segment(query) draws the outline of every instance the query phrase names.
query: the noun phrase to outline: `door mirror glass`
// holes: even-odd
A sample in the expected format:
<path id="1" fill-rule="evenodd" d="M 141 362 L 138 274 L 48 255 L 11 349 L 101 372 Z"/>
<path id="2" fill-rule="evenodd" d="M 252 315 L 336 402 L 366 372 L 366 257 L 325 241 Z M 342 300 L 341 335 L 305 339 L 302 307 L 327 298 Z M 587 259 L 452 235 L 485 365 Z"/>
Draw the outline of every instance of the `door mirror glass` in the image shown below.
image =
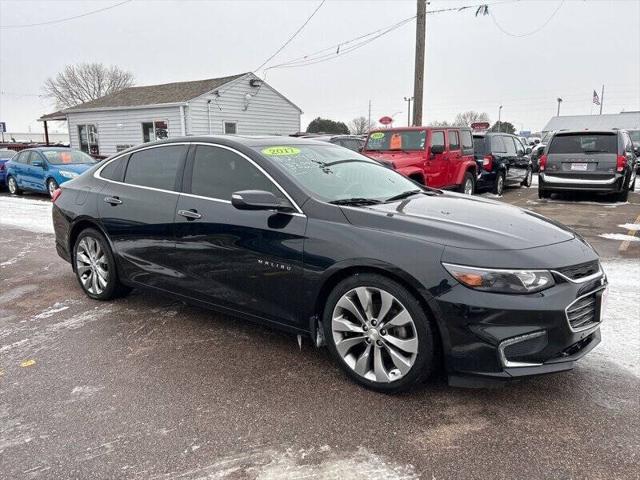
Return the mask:
<path id="1" fill-rule="evenodd" d="M 282 208 L 281 201 L 271 192 L 259 190 L 244 190 L 232 193 L 231 202 L 234 207 L 241 210 L 277 210 Z"/>
<path id="2" fill-rule="evenodd" d="M 526 147 L 525 152 L 525 154 L 531 154 L 532 152 L 532 151 L 531 147 Z"/>
<path id="3" fill-rule="evenodd" d="M 433 145 L 431 148 L 431 154 L 433 155 L 440 154 L 444 153 L 445 148 L 444 145 Z"/>

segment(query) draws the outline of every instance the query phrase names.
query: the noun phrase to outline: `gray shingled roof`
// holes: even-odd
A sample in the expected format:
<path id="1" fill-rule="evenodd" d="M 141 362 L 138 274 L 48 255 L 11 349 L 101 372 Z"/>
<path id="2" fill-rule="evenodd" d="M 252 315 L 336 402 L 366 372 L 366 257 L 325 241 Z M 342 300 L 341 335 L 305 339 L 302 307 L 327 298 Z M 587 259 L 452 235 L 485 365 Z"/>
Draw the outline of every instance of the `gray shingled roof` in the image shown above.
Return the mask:
<path id="1" fill-rule="evenodd" d="M 168 104 L 186 102 L 215 89 L 248 73 L 243 73 L 237 75 L 203 80 L 183 82 L 177 82 L 159 85 L 132 87 L 127 88 L 115 93 L 64 110 L 65 113 L 90 109 L 143 106 L 147 105 Z"/>
<path id="2" fill-rule="evenodd" d="M 587 115 L 569 116 L 558 116 L 552 117 L 542 131 L 553 131 L 567 129 L 587 129 L 592 130 L 611 129 L 615 128 L 620 129 L 640 129 L 640 111 L 634 111 L 632 112 L 624 112 L 617 114 Z"/>

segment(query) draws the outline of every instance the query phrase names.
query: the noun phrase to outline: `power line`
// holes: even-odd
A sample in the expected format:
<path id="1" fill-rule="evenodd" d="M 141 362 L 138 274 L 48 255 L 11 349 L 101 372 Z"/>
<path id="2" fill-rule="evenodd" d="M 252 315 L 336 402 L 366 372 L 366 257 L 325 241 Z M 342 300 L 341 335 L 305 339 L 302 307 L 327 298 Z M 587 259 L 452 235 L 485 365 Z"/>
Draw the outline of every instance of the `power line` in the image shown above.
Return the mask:
<path id="1" fill-rule="evenodd" d="M 537 33 L 547 26 L 552 19 L 553 19 L 565 2 L 565 0 L 560 0 L 559 4 L 549 17 L 548 17 L 546 21 L 542 23 L 539 27 L 532 31 L 527 33 L 521 34 L 515 34 L 508 31 L 501 26 L 497 21 L 494 15 L 490 11 L 489 14 L 491 17 L 493 22 L 500 31 L 507 35 L 512 37 L 521 38 L 533 35 Z"/>
<path id="2" fill-rule="evenodd" d="M 106 11 L 123 5 L 128 3 L 133 0 L 125 0 L 121 2 L 116 4 L 91 11 L 81 14 L 69 17 L 53 20 L 43 22 L 28 24 L 4 25 L 0 25 L 0 29 L 12 29 L 32 27 L 48 25 L 60 23 L 84 17 Z"/>
<path id="3" fill-rule="evenodd" d="M 268 58 L 257 68 L 253 71 L 258 71 L 271 60 L 287 46 L 303 29 L 315 15 L 324 4 L 326 0 L 322 0 L 322 1 L 316 8 L 312 13 L 306 20 L 294 33 L 278 50 Z"/>

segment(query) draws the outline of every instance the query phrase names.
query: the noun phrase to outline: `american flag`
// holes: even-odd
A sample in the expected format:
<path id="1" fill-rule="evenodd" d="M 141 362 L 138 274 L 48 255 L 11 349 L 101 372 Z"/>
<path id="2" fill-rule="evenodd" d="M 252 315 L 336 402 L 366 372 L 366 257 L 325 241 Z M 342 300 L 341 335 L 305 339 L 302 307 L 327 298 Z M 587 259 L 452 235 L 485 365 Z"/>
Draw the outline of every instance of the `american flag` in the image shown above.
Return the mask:
<path id="1" fill-rule="evenodd" d="M 600 105 L 600 100 L 598 95 L 596 91 L 594 89 L 593 94 L 593 100 L 592 100 L 594 104 L 599 105 Z"/>

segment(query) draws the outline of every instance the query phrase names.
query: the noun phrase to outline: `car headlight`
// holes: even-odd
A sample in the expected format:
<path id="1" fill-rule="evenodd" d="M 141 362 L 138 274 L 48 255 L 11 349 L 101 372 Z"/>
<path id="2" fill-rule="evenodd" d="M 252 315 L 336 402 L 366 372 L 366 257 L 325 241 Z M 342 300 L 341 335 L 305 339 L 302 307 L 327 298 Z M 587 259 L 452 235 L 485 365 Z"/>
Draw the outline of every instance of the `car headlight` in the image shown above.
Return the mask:
<path id="1" fill-rule="evenodd" d="M 445 268 L 457 281 L 470 288 L 483 291 L 499 293 L 524 294 L 537 292 L 549 288 L 555 284 L 553 275 L 548 270 L 523 270 L 495 269 L 471 267 L 445 263 L 442 264 Z"/>
<path id="2" fill-rule="evenodd" d="M 71 179 L 75 178 L 79 176 L 77 173 L 68 171 L 60 171 L 59 173 L 62 177 L 66 178 Z"/>

